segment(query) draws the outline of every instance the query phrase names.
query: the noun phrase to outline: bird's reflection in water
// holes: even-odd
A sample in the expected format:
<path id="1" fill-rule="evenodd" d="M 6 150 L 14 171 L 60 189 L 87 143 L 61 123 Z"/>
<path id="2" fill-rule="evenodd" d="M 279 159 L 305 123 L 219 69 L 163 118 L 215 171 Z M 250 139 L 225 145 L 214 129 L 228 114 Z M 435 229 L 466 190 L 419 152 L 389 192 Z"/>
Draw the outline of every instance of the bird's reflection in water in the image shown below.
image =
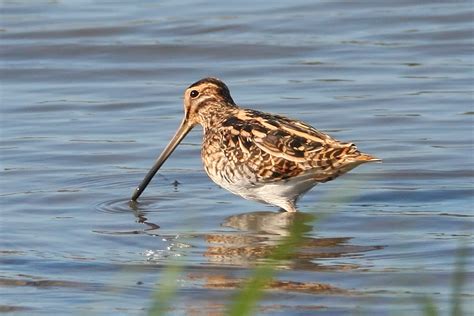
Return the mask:
<path id="1" fill-rule="evenodd" d="M 231 265 L 245 267 L 253 266 L 263 260 L 270 258 L 279 245 L 291 238 L 297 237 L 297 244 L 291 245 L 287 256 L 279 262 L 278 267 L 284 269 L 297 269 L 319 271 L 349 270 L 362 268 L 358 264 L 349 263 L 351 258 L 359 257 L 365 252 L 382 248 L 381 246 L 363 246 L 351 244 L 351 237 L 346 236 L 326 238 L 317 236 L 317 230 L 318 218 L 314 215 L 302 212 L 279 212 L 258 211 L 235 215 L 225 218 L 221 226 L 234 229 L 234 231 L 198 234 L 191 238 L 195 238 L 200 235 L 204 238 L 205 246 L 202 250 L 202 254 L 209 263 L 221 265 Z M 159 225 L 149 221 L 139 206 L 131 204 L 130 207 L 133 211 L 137 222 L 147 226 L 142 231 L 120 232 L 121 234 L 128 233 L 143 233 L 161 236 Z M 335 259 L 344 257 L 344 262 Z"/>
<path id="2" fill-rule="evenodd" d="M 340 271 L 360 269 L 359 265 L 347 263 L 351 256 L 361 256 L 361 253 L 380 248 L 377 247 L 350 245 L 351 237 L 322 238 L 316 237 L 315 228 L 318 222 L 316 216 L 306 213 L 280 213 L 260 211 L 232 216 L 225 219 L 221 226 L 237 229 L 237 231 L 224 234 L 206 234 L 207 249 L 204 254 L 211 264 L 220 266 L 227 265 L 242 267 L 252 267 L 272 257 L 281 244 L 292 240 L 297 242 L 291 244 L 287 256 L 283 256 L 273 267 L 280 270 L 288 270 L 299 271 L 298 275 L 303 275 L 307 272 L 318 271 Z M 331 284 L 321 283 L 309 273 L 306 277 L 293 279 L 287 277 L 282 280 L 276 277 L 271 279 L 264 288 L 283 292 L 312 294 L 317 295 L 324 294 L 349 295 L 350 291 L 336 287 Z M 219 274 L 214 271 L 205 270 L 187 275 L 191 281 L 200 282 L 207 289 L 234 289 L 242 287 L 246 279 L 227 272 L 223 269 Z M 343 256 L 345 262 L 340 261 Z M 300 234 L 296 239 L 295 234 Z"/>
<path id="3" fill-rule="evenodd" d="M 314 215 L 300 212 L 295 213 L 281 212 L 280 213 L 259 211 L 231 216 L 225 219 L 221 226 L 234 228 L 239 231 L 225 234 L 206 234 L 206 240 L 209 244 L 204 255 L 213 263 L 250 266 L 269 257 L 279 245 L 286 238 L 292 234 L 299 234 L 300 242 L 292 250 L 290 255 L 281 262 L 280 268 L 291 269 L 320 270 L 340 270 L 355 269 L 359 266 L 352 264 L 322 264 L 323 259 L 338 258 L 376 249 L 380 247 L 357 246 L 349 244 L 351 237 L 317 238 L 309 232 L 314 231 L 313 224 L 318 222 Z"/>
<path id="4" fill-rule="evenodd" d="M 125 212 L 128 213 L 131 211 L 135 218 L 135 222 L 143 225 L 133 225 L 133 228 L 130 228 L 130 225 L 126 225 L 126 229 L 117 229 L 117 225 L 110 225 L 114 227 L 112 229 L 108 229 L 92 230 L 96 233 L 104 234 L 109 235 L 129 235 L 152 234 L 160 228 L 160 226 L 154 223 L 149 221 L 143 209 L 143 206 L 135 202 L 131 202 L 117 199 L 115 200 L 107 201 L 99 205 L 98 209 L 104 212 L 120 214 Z"/>
<path id="5" fill-rule="evenodd" d="M 291 244 L 287 256 L 282 256 L 273 267 L 279 270 L 287 270 L 298 271 L 298 277 L 293 278 L 289 275 L 281 279 L 276 275 L 265 284 L 263 288 L 286 293 L 312 295 L 351 295 L 351 291 L 326 283 L 320 283 L 312 271 L 340 271 L 360 269 L 359 265 L 349 263 L 352 257 L 359 257 L 365 252 L 381 248 L 376 246 L 359 246 L 351 244 L 351 237 L 322 238 L 317 236 L 318 218 L 311 214 L 300 212 L 295 213 L 259 211 L 230 216 L 223 221 L 221 226 L 233 229 L 227 232 L 196 234 L 190 238 L 201 241 L 204 237 L 204 243 L 194 249 L 194 254 L 207 260 L 208 264 L 199 263 L 199 267 L 194 267 L 185 273 L 184 278 L 192 284 L 206 289 L 217 290 L 234 290 L 242 287 L 248 281 L 246 277 L 235 273 L 234 269 L 215 269 L 215 267 L 226 267 L 251 268 L 271 258 L 281 244 L 290 240 L 297 240 L 296 244 Z M 138 207 L 132 207 L 137 221 L 148 226 L 143 232 L 161 236 L 159 226 L 150 222 Z M 227 304 L 207 300 L 199 310 L 225 310 Z M 322 307 L 316 304 L 308 307 L 318 309 Z M 194 305 L 189 311 L 191 313 L 195 311 Z M 158 262 L 164 259 L 160 256 Z M 294 238 L 296 233 L 299 238 Z"/>
<path id="6" fill-rule="evenodd" d="M 129 201 L 129 206 L 133 213 L 136 219 L 136 223 L 144 224 L 149 227 L 143 230 L 145 231 L 149 231 L 153 230 L 158 229 L 161 227 L 153 222 L 149 222 L 143 211 L 140 208 L 138 203 L 134 201 Z"/>
<path id="7" fill-rule="evenodd" d="M 231 216 L 225 219 L 223 226 L 233 228 L 242 231 L 268 235 L 285 236 L 289 236 L 291 225 L 298 220 L 300 225 L 304 226 L 304 233 L 312 230 L 311 223 L 315 220 L 315 216 L 309 214 L 298 212 L 294 213 L 286 212 L 266 212 L 262 211 L 260 212 L 254 212 Z"/>

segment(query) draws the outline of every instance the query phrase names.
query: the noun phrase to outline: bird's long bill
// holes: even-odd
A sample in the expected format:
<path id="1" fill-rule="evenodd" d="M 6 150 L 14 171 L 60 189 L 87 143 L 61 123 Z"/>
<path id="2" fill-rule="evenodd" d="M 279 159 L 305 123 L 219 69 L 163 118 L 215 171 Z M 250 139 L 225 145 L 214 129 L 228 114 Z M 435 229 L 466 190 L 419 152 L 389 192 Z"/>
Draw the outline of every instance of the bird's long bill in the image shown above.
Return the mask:
<path id="1" fill-rule="evenodd" d="M 151 180 L 160 168 L 177 146 L 193 127 L 192 125 L 188 123 L 186 119 L 183 119 L 182 123 L 169 143 L 154 164 L 145 177 L 133 193 L 131 200 L 136 201 L 140 196 L 143 192 Z"/>

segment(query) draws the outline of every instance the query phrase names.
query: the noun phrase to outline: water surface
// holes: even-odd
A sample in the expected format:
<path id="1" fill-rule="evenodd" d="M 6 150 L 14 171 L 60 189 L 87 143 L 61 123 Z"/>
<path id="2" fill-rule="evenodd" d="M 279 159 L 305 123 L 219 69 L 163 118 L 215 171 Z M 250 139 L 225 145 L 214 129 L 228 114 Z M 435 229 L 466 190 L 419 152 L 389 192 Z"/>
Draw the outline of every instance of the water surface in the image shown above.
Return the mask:
<path id="1" fill-rule="evenodd" d="M 22 314 L 79 314 L 144 315 L 150 307 L 154 290 L 163 286 L 171 264 L 181 267 L 176 278 L 177 292 L 169 307 L 174 314 L 223 314 L 241 283 L 288 232 L 292 221 L 301 221 L 305 227 L 304 242 L 293 257 L 278 266 L 277 276 L 257 308 L 261 315 L 346 315 L 350 314 L 385 315 L 415 314 L 423 309 L 418 299 L 429 296 L 443 313 L 450 311 L 456 256 L 463 247 L 469 252 L 461 297 L 465 310 L 472 307 L 473 167 L 473 73 L 472 4 L 468 1 L 442 2 L 339 2 L 298 0 L 271 4 L 248 1 L 236 3 L 138 1 L 128 4 L 111 1 L 4 1 L 1 5 L 1 184 L 0 311 Z M 384 159 L 384 163 L 362 166 L 335 181 L 318 186 L 300 201 L 298 216 L 279 213 L 275 208 L 244 200 L 217 187 L 204 173 L 200 160 L 201 128 L 192 131 L 149 186 L 138 206 L 132 209 L 126 201 L 176 129 L 182 117 L 182 93 L 189 84 L 208 75 L 220 77 L 229 85 L 234 99 L 240 105 L 301 119 L 341 140 L 356 142 L 360 149 Z"/>

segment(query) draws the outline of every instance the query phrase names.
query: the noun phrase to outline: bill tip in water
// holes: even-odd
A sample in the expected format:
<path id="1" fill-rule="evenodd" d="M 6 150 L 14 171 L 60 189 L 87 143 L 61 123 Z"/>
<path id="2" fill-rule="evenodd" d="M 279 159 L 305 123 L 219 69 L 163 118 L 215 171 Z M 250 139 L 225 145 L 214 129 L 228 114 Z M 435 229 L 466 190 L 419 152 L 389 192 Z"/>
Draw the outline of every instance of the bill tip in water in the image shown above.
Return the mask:
<path id="1" fill-rule="evenodd" d="M 137 187 L 134 191 L 130 200 L 130 202 L 137 203 L 137 200 L 140 195 L 140 187 Z"/>
<path id="2" fill-rule="evenodd" d="M 135 199 L 130 199 L 128 205 L 129 203 L 129 207 L 134 208 L 138 207 L 139 204 L 137 200 Z"/>

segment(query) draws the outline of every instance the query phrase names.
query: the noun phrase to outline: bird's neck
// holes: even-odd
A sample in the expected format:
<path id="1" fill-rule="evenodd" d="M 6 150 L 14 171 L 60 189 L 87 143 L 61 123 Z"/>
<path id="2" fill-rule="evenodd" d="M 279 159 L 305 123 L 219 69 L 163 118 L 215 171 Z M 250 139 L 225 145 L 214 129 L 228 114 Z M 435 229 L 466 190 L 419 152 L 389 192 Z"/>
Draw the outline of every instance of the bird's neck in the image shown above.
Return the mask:
<path id="1" fill-rule="evenodd" d="M 201 109 L 198 114 L 199 118 L 199 122 L 203 127 L 205 132 L 220 125 L 224 121 L 228 118 L 233 115 L 238 111 L 238 107 L 234 105 L 230 105 L 224 106 L 220 105 L 218 106 L 209 106 Z"/>

